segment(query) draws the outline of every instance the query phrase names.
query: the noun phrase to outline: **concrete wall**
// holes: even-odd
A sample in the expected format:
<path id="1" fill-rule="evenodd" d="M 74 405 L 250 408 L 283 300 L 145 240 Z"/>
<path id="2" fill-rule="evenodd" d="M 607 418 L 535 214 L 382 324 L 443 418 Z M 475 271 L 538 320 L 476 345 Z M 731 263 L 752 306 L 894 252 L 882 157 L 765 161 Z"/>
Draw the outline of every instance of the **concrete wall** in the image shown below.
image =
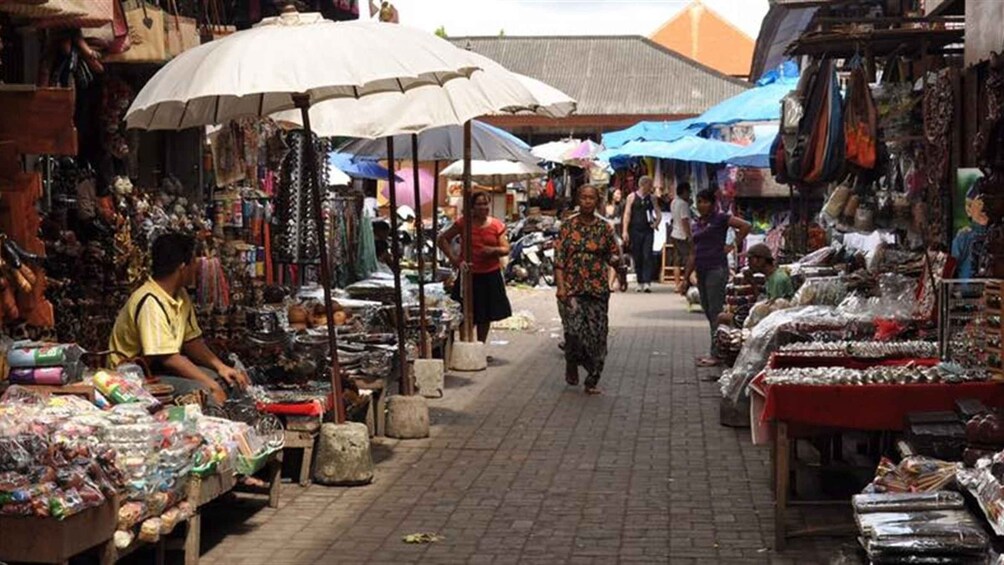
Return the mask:
<path id="1" fill-rule="evenodd" d="M 966 0 L 965 8 L 966 14 L 965 64 L 969 66 L 988 59 L 992 51 L 1000 52 L 1004 51 L 1004 2 L 997 0 Z"/>

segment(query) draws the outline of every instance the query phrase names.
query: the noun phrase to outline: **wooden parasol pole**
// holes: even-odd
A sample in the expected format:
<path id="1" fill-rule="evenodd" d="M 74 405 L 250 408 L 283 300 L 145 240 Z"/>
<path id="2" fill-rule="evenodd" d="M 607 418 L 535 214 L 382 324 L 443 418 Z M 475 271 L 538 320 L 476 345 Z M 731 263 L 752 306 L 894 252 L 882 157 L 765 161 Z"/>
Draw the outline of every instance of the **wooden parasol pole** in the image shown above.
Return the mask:
<path id="1" fill-rule="evenodd" d="M 427 314 L 424 281 L 425 272 L 424 265 L 424 228 L 420 184 L 418 145 L 418 134 L 412 134 L 412 153 L 416 233 L 416 246 L 418 250 L 417 259 L 419 276 L 418 277 L 419 321 L 420 325 L 419 336 L 419 358 L 428 358 L 430 354 L 427 327 Z"/>
<path id="2" fill-rule="evenodd" d="M 398 368 L 399 390 L 402 395 L 411 395 L 414 393 L 411 379 L 407 378 L 407 357 L 405 335 L 405 318 L 403 308 L 403 294 L 401 276 L 401 254 L 398 230 L 396 183 L 393 136 L 388 136 L 387 141 L 388 173 L 391 228 L 391 244 L 393 259 L 392 269 L 394 276 L 394 300 L 398 347 Z"/>
<path id="3" fill-rule="evenodd" d="M 302 94 L 293 96 L 294 102 L 301 112 L 305 137 L 307 178 L 309 183 L 315 221 L 318 232 L 318 247 L 320 255 L 320 279 L 325 302 L 325 310 L 330 358 L 330 374 L 335 412 L 335 422 L 339 424 L 345 423 L 346 419 L 337 346 L 337 340 L 331 291 L 332 279 L 326 240 L 324 236 L 325 226 L 322 208 L 321 190 L 318 181 L 317 158 L 309 117 L 310 95 Z"/>
<path id="4" fill-rule="evenodd" d="M 472 258 L 472 219 L 471 215 L 472 207 L 471 154 L 471 138 L 472 128 L 471 121 L 467 121 L 464 125 L 463 156 L 463 204 L 464 232 L 462 237 L 463 249 L 463 260 L 467 267 L 462 273 L 463 327 L 462 339 L 467 342 L 474 342 L 473 319 L 472 275 L 470 269 Z"/>

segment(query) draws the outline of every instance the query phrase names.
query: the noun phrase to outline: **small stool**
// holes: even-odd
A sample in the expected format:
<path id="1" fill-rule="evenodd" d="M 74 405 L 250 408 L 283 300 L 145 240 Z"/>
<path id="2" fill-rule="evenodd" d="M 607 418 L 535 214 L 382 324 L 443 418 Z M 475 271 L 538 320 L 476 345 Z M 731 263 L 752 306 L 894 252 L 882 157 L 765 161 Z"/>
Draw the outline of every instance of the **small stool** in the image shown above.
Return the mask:
<path id="1" fill-rule="evenodd" d="M 370 394 L 370 408 L 374 413 L 375 416 L 371 425 L 371 418 L 368 411 L 367 418 L 367 425 L 370 429 L 373 436 L 382 436 L 384 431 L 386 408 L 386 398 L 385 383 L 383 379 L 377 379 L 369 380 L 355 377 L 354 381 L 361 394 Z"/>
<path id="2" fill-rule="evenodd" d="M 287 417 L 286 429 L 284 433 L 284 450 L 302 449 L 302 455 L 298 485 L 307 486 L 311 483 L 313 456 L 314 450 L 320 427 L 320 421 L 313 417 L 291 417 Z"/>
<path id="3" fill-rule="evenodd" d="M 677 263 L 676 250 L 675 245 L 669 242 L 664 245 L 661 259 L 662 263 L 659 279 L 660 283 L 664 283 L 671 275 L 675 289 L 679 287 L 682 275 L 680 267 Z"/>

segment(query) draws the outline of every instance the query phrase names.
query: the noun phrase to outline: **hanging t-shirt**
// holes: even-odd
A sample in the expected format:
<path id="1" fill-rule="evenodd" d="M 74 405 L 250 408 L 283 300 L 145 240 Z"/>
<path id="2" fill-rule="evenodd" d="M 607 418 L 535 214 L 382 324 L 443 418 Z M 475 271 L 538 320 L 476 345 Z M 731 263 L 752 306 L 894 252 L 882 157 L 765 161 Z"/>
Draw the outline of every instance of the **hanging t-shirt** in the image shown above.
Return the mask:
<path id="1" fill-rule="evenodd" d="M 500 257 L 488 256 L 481 251 L 486 247 L 499 247 L 502 237 L 505 233 L 505 226 L 498 218 L 491 217 L 487 224 L 482 226 L 472 225 L 472 249 L 471 272 L 475 274 L 482 274 L 491 273 L 501 269 Z M 461 217 L 455 223 L 460 229 L 463 235 L 465 218 Z"/>

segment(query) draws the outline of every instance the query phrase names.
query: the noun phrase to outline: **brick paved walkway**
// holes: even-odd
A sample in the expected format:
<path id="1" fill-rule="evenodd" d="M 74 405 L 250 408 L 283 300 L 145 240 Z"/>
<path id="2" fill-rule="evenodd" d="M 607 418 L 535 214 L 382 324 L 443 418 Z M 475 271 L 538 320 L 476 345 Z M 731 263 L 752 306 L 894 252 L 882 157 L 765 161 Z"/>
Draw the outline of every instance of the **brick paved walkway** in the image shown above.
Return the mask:
<path id="1" fill-rule="evenodd" d="M 514 309 L 534 311 L 538 327 L 529 332 L 493 332 L 491 352 L 497 362 L 485 373 L 448 377 L 446 398 L 431 401 L 432 436 L 426 440 L 402 442 L 380 440 L 373 443 L 378 475 L 371 486 L 356 488 L 299 487 L 285 484 L 280 508 L 271 510 L 252 500 L 210 509 L 204 522 L 203 562 L 211 564 L 406 563 L 694 563 L 825 563 L 839 545 L 833 541 L 797 541 L 781 556 L 773 552 L 772 498 L 768 483 L 768 448 L 751 446 L 748 432 L 719 426 L 717 384 L 698 378 L 692 359 L 708 347 L 704 317 L 686 312 L 681 299 L 662 288 L 653 295 L 626 294 L 613 297 L 611 351 L 602 384 L 606 395 L 590 398 L 564 385 L 553 294 L 543 291 L 513 292 Z M 402 535 L 426 531 L 443 534 L 444 541 L 426 545 L 404 545 Z"/>

